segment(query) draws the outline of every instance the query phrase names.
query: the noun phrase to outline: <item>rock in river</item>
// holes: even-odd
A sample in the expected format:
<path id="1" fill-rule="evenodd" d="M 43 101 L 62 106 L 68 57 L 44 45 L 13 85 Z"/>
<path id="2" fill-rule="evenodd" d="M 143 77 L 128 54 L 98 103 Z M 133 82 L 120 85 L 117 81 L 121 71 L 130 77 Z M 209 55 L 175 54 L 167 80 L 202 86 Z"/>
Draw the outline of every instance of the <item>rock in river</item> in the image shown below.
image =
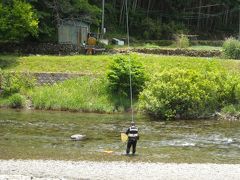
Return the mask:
<path id="1" fill-rule="evenodd" d="M 82 140 L 86 138 L 86 135 L 76 134 L 75 134 L 71 136 L 71 139 L 74 140 L 78 141 Z"/>

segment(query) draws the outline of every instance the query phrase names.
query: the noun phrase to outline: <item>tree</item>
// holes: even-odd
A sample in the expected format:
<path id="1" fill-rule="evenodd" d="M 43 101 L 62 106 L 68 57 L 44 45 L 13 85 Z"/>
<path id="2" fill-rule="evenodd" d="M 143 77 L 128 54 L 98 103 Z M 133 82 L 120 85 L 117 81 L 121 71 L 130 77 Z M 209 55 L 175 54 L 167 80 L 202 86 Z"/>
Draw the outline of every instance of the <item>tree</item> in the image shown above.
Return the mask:
<path id="1" fill-rule="evenodd" d="M 4 4 L 5 3 L 0 4 L 0 40 L 15 41 L 20 41 L 31 35 L 32 36 L 37 36 L 38 34 L 38 19 L 35 12 L 33 11 L 32 6 L 24 1 L 20 0 L 14 0 L 10 3 Z"/>
<path id="2" fill-rule="evenodd" d="M 83 20 L 87 21 L 91 23 L 96 27 L 100 24 L 100 20 L 101 10 L 97 6 L 92 4 L 96 4 L 95 2 L 93 3 L 88 2 L 88 0 L 31 0 L 30 2 L 32 6 L 36 9 L 38 18 L 39 18 L 39 36 L 38 40 L 43 41 L 56 41 L 57 39 L 57 27 L 61 24 L 63 19 L 70 19 L 68 20 L 76 19 Z"/>

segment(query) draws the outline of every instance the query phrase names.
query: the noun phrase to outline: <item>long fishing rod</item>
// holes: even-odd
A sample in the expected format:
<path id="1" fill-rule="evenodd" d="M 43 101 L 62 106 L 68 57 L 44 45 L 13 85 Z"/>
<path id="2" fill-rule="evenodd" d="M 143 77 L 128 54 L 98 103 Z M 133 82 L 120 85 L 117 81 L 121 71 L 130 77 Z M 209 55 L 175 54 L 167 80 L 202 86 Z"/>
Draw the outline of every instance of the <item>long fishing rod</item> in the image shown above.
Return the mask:
<path id="1" fill-rule="evenodd" d="M 125 0 L 126 12 L 126 19 L 127 35 L 128 50 L 129 66 L 129 78 L 130 90 L 129 88 L 130 92 L 130 96 L 131 108 L 131 122 L 134 122 L 133 101 L 132 85 L 132 81 L 131 66 L 130 50 L 129 44 L 130 46 L 129 39 L 129 25 L 128 18 L 129 20 L 128 15 L 128 2 L 129 1 Z"/>

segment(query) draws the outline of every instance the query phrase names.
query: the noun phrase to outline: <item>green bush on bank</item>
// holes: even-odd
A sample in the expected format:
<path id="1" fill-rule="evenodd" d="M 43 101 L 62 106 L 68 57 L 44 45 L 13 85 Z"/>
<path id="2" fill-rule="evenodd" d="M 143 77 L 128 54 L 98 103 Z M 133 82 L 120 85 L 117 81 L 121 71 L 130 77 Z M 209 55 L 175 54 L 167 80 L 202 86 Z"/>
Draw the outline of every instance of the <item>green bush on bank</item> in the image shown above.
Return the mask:
<path id="1" fill-rule="evenodd" d="M 232 38 L 229 38 L 224 42 L 223 47 L 223 51 L 226 58 L 236 59 L 240 59 L 240 41 L 236 39 Z"/>
<path id="2" fill-rule="evenodd" d="M 130 71 L 131 69 L 131 75 L 132 93 L 133 99 L 137 100 L 139 93 L 142 91 L 144 83 L 145 83 L 146 77 L 145 71 L 143 66 L 139 60 L 134 54 L 127 56 L 116 56 L 112 64 L 110 65 L 109 70 L 107 74 L 108 84 L 109 93 L 114 104 L 116 109 L 119 109 L 119 107 L 123 107 L 126 111 L 130 106 Z"/>
<path id="3" fill-rule="evenodd" d="M 2 90 L 3 91 L 1 95 L 5 97 L 7 96 L 11 96 L 12 94 L 19 93 L 24 93 L 29 89 L 33 88 L 35 85 L 35 78 L 32 77 L 32 75 L 25 73 L 18 73 L 6 72 L 0 71 L 0 86 Z"/>
<path id="4" fill-rule="evenodd" d="M 31 93 L 31 96 L 33 104 L 36 109 L 40 109 L 65 110 L 77 111 L 92 112 L 112 112 L 114 109 L 114 107 L 109 99 L 108 93 L 106 88 L 107 84 L 106 80 L 101 78 L 85 77 L 81 77 L 79 78 L 73 79 L 62 82 L 64 83 L 55 84 L 51 86 L 44 86 L 35 88 Z"/>
<path id="5" fill-rule="evenodd" d="M 20 108 L 24 107 L 24 105 L 26 101 L 25 97 L 18 93 L 16 93 L 9 97 L 9 106 L 13 108 Z"/>
<path id="6" fill-rule="evenodd" d="M 204 117 L 213 113 L 219 110 L 225 106 L 231 104 L 235 104 L 240 102 L 238 95 L 240 82 L 239 78 L 236 76 L 231 76 L 224 72 L 211 69 L 207 71 L 187 70 L 183 70 L 176 68 L 167 70 L 155 75 L 147 84 L 140 96 L 140 108 L 145 111 L 150 115 L 155 118 L 166 119 L 174 119 L 178 118 L 183 119 L 197 118 Z"/>
<path id="7" fill-rule="evenodd" d="M 131 69 L 132 89 L 132 90 L 134 98 L 138 97 L 139 92 L 142 90 L 146 79 L 146 76 L 144 68 L 140 61 L 137 59 L 135 55 L 132 55 L 128 56 L 117 56 L 114 60 L 112 64 L 110 65 L 109 70 L 107 74 L 107 78 L 109 82 L 108 85 L 109 88 L 111 93 L 119 96 L 123 96 L 129 98 L 130 96 L 130 71 Z"/>

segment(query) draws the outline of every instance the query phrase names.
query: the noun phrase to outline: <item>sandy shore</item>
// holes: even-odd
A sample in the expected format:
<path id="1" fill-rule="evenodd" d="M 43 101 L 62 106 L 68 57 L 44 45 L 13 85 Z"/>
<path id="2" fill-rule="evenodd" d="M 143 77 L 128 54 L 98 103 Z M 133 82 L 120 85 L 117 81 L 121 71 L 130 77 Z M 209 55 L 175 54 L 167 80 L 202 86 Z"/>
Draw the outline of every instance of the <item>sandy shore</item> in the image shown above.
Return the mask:
<path id="1" fill-rule="evenodd" d="M 160 179 L 177 180 L 181 179 L 198 180 L 208 179 L 215 180 L 225 179 L 234 180 L 240 180 L 240 164 L 236 165 L 226 164 L 175 164 L 171 163 L 167 164 L 159 163 L 147 163 L 109 162 L 100 162 L 80 161 L 76 162 L 70 161 L 35 160 L 0 160 L 0 180 L 11 179 L 21 180 L 38 179 L 107 179 Z"/>

